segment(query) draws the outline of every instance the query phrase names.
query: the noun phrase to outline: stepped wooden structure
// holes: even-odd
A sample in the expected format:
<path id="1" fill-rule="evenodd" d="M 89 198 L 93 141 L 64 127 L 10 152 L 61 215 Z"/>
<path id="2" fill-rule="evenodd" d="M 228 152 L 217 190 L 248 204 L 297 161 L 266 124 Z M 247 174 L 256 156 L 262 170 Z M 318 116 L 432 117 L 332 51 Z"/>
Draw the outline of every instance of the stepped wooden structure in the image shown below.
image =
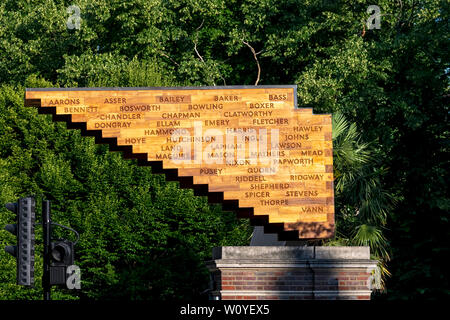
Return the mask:
<path id="1" fill-rule="evenodd" d="M 331 237 L 334 233 L 333 161 L 331 114 L 313 114 L 311 108 L 296 108 L 296 86 L 251 86 L 148 88 L 30 88 L 26 90 L 25 105 L 38 107 L 39 114 L 52 114 L 55 121 L 65 121 L 69 129 L 80 129 L 83 135 L 95 137 L 97 143 L 109 144 L 111 151 L 122 151 L 126 158 L 137 159 L 139 165 L 151 166 L 154 173 L 164 173 L 168 181 L 179 181 L 182 188 L 193 188 L 196 195 L 207 196 L 210 202 L 222 204 L 224 210 L 233 210 L 240 218 L 250 218 L 253 225 L 265 225 L 265 232 L 278 233 L 280 240 L 317 239 Z"/>

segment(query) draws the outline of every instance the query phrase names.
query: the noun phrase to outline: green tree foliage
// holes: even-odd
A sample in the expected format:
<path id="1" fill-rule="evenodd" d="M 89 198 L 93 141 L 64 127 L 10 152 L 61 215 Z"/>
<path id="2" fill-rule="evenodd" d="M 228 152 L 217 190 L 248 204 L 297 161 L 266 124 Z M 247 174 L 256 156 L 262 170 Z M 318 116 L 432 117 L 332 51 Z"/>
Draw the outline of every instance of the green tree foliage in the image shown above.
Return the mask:
<path id="1" fill-rule="evenodd" d="M 333 140 L 335 187 L 337 236 L 334 240 L 325 242 L 329 245 L 346 245 L 367 246 L 371 248 L 372 259 L 379 260 L 379 269 L 381 278 L 376 280 L 381 282 L 374 284 L 376 288 L 386 290 L 385 281 L 390 274 L 387 263 L 390 259 L 388 242 L 383 232 L 386 228 L 387 218 L 397 200 L 390 193 L 383 189 L 381 178 L 387 173 L 381 166 L 380 156 L 370 144 L 362 141 L 355 123 L 350 124 L 339 111 L 333 114 Z"/>
<path id="2" fill-rule="evenodd" d="M 212 247 L 224 245 L 242 245 L 248 243 L 251 232 L 247 220 L 237 221 L 234 213 L 224 212 L 217 206 L 208 205 L 206 198 L 193 196 L 193 190 L 181 190 L 175 182 L 165 182 L 162 175 L 152 175 L 150 168 L 137 166 L 133 161 L 123 159 L 120 153 L 111 153 L 107 146 L 96 145 L 93 138 L 82 137 L 78 131 L 67 130 L 65 124 L 53 123 L 50 116 L 37 115 L 37 110 L 23 106 L 24 87 L 3 86 L 0 91 L 1 172 L 1 200 L 5 203 L 27 194 L 34 194 L 52 201 L 52 220 L 80 231 L 80 241 L 76 244 L 77 263 L 83 271 L 82 278 L 83 289 L 79 294 L 81 298 L 127 299 L 181 299 L 198 298 L 203 290 L 208 289 L 209 274 L 203 262 L 210 257 Z M 4 299 L 40 299 L 42 295 L 40 283 L 42 272 L 42 243 L 37 246 L 36 289 L 19 288 L 15 286 L 15 260 L 4 252 L 0 252 L 0 266 L 1 270 L 0 297 Z M 13 218 L 6 209 L 1 209 L 0 224 L 10 223 Z M 15 238 L 3 231 L 0 235 L 1 245 L 7 245 Z M 52 298 L 67 299 L 74 295 L 57 289 Z M 41 82 L 31 79 L 27 85 L 32 87 L 49 86 L 48 82 Z M 55 234 L 76 240 L 73 235 L 55 227 Z M 145 74 L 138 84 L 150 78 Z M 111 85 L 117 79 L 113 77 L 107 84 Z M 41 239 L 41 232 L 38 227 L 37 239 Z M 157 86 L 162 83 L 145 83 Z"/>
<path id="3" fill-rule="evenodd" d="M 372 3 L 362 0 L 131 0 L 127 1 L 93 0 L 5 0 L 0 3 L 0 81 L 1 85 L 0 196 L 4 203 L 28 192 L 53 194 L 58 218 L 90 235 L 80 243 L 88 276 L 91 298 L 124 291 L 128 297 L 189 296 L 183 288 L 167 287 L 167 293 L 155 284 L 175 280 L 180 263 L 165 271 L 156 267 L 178 254 L 143 254 L 146 241 L 159 248 L 158 241 L 169 241 L 160 248 L 191 248 L 198 257 L 185 263 L 197 264 L 211 245 L 223 242 L 244 243 L 249 230 L 227 215 L 152 175 L 144 168 L 140 168 L 84 138 L 28 108 L 23 108 L 23 86 L 105 86 L 198 85 L 297 84 L 299 107 L 313 107 L 315 112 L 339 113 L 350 123 L 335 144 L 342 147 L 335 159 L 338 227 L 342 237 L 334 241 L 352 240 L 352 244 L 370 244 L 377 256 L 390 256 L 388 267 L 392 275 L 387 282 L 387 297 L 398 299 L 430 298 L 448 296 L 448 274 L 436 263 L 448 255 L 449 218 L 448 178 L 449 34 L 449 2 L 444 0 L 382 0 Z M 132 226 L 133 219 L 159 227 L 146 229 L 142 238 L 116 227 L 124 220 Z M 81 29 L 67 29 L 67 6 L 77 4 L 81 10 Z M 369 4 L 377 4 L 381 11 L 381 29 L 367 30 Z M 141 199 L 130 190 L 144 187 L 159 195 L 171 195 L 174 201 Z M 130 252 L 118 248 L 116 240 L 134 236 L 140 239 L 128 241 L 135 247 L 136 266 L 129 262 Z M 205 221 L 184 220 L 182 213 L 190 210 L 207 211 Z M 2 280 L 10 279 L 12 262 L 2 256 L 0 267 Z M 201 239 L 217 218 L 218 236 L 193 241 L 185 232 Z M 163 208 L 163 201 L 179 209 L 180 214 Z M 125 279 L 134 279 L 135 288 L 124 283 Z M 15 296 L 1 286 L 5 298 Z M 137 211 L 153 212 L 138 219 Z M 153 285 L 142 284 L 143 273 Z M 91 192 L 94 186 L 100 190 L 94 199 Z M 102 262 L 96 265 L 92 262 L 97 255 Z M 377 252 L 376 245 L 390 249 Z M 9 219 L 6 213 L 0 216 L 1 221 Z M 107 291 L 106 285 L 121 289 Z M 32 291 L 20 291 L 21 298 Z M 189 259 L 196 255 L 187 254 L 182 257 Z M 195 224 L 200 230 L 190 230 Z"/>

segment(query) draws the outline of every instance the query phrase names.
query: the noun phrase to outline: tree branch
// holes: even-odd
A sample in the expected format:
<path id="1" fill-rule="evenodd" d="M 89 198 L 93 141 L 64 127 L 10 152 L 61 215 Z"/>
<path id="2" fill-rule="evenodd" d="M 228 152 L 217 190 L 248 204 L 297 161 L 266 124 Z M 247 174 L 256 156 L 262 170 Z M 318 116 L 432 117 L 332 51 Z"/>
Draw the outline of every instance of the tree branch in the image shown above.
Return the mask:
<path id="1" fill-rule="evenodd" d="M 160 54 L 168 59 L 177 66 L 179 66 L 179 64 L 169 56 L 163 52 L 161 50 Z"/>
<path id="2" fill-rule="evenodd" d="M 241 41 L 245 44 L 245 45 L 249 47 L 253 55 L 257 65 L 258 70 L 257 77 L 255 84 L 255 86 L 257 86 L 260 79 L 261 70 L 258 58 L 257 59 L 257 55 L 261 53 L 262 51 L 262 50 L 257 53 L 256 52 L 252 46 L 247 42 L 244 40 Z"/>
<path id="3" fill-rule="evenodd" d="M 197 31 L 201 29 L 203 25 L 204 21 L 204 19 L 203 19 L 199 27 L 197 27 L 195 31 Z"/>
<path id="4" fill-rule="evenodd" d="M 194 50 L 199 58 L 202 62 L 202 63 L 206 63 L 205 62 L 203 58 L 200 54 L 197 49 L 197 40 L 193 41 L 194 43 Z"/>
<path id="5" fill-rule="evenodd" d="M 197 48 L 198 34 L 198 32 L 201 28 L 203 25 L 204 21 L 203 19 L 199 27 L 197 29 L 196 27 L 195 39 L 192 40 L 194 44 L 194 50 L 196 54 L 202 63 L 207 67 L 206 63 L 203 58 L 200 54 Z M 214 79 L 210 78 L 212 79 L 210 79 L 214 86 L 216 86 Z"/>
<path id="6" fill-rule="evenodd" d="M 193 40 L 194 46 L 194 50 L 199 58 L 204 64 L 205 62 L 203 58 L 200 54 L 197 49 L 198 33 L 198 31 L 202 28 L 204 21 L 204 19 L 203 19 L 199 27 L 196 28 L 195 33 L 195 40 Z"/>

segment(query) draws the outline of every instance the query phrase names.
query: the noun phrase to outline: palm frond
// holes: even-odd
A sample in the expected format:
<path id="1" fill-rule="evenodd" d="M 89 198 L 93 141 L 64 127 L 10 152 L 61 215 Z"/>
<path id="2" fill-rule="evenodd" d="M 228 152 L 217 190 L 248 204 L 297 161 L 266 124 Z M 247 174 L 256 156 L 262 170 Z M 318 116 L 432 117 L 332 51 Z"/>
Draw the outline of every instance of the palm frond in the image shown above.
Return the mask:
<path id="1" fill-rule="evenodd" d="M 383 189 L 381 177 L 387 172 L 384 168 L 378 168 L 378 156 L 371 144 L 363 141 L 356 125 L 347 121 L 343 114 L 336 112 L 333 116 L 333 146 L 335 187 L 338 210 L 336 225 L 336 237 L 326 245 L 347 245 L 366 246 L 370 247 L 373 259 L 378 260 L 377 275 L 377 289 L 385 289 L 384 281 L 390 274 L 387 268 L 387 263 L 390 259 L 388 251 L 389 245 L 387 240 L 384 236 L 382 228 L 386 223 L 388 214 L 394 205 L 393 197 Z"/>
<path id="2" fill-rule="evenodd" d="M 348 123 L 345 118 L 343 114 L 339 112 L 335 112 L 332 117 L 332 138 L 333 142 L 335 140 L 347 131 L 348 125 Z"/>
<path id="3" fill-rule="evenodd" d="M 388 253 L 386 248 L 388 243 L 386 239 L 383 234 L 382 230 L 378 227 L 365 224 L 357 226 L 355 232 L 352 242 L 356 245 L 361 246 L 368 246 L 371 248 L 374 255 L 385 260 L 390 260 L 390 257 Z"/>

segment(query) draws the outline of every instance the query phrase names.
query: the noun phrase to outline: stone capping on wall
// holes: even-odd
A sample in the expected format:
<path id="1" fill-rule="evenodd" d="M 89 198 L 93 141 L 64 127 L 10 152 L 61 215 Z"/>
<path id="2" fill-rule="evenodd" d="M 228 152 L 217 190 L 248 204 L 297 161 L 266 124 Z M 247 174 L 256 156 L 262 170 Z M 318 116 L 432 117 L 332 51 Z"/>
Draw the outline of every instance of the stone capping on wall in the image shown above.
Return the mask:
<path id="1" fill-rule="evenodd" d="M 216 299 L 354 299 L 369 300 L 371 295 L 371 273 L 376 267 L 378 261 L 370 260 L 370 247 L 336 247 L 302 246 L 297 247 L 281 246 L 243 246 L 241 247 L 222 247 L 214 248 L 212 254 L 212 260 L 205 262 L 212 276 L 212 288 L 210 296 Z"/>
<path id="2" fill-rule="evenodd" d="M 350 247 L 336 246 L 331 246 L 327 247 L 323 246 L 307 246 L 291 247 L 269 246 L 226 246 L 222 247 L 215 247 L 212 251 L 212 260 L 222 259 L 225 260 L 241 259 L 284 260 L 288 259 L 292 260 L 307 259 L 353 259 L 370 260 L 370 248 L 367 246 L 354 246 Z"/>

